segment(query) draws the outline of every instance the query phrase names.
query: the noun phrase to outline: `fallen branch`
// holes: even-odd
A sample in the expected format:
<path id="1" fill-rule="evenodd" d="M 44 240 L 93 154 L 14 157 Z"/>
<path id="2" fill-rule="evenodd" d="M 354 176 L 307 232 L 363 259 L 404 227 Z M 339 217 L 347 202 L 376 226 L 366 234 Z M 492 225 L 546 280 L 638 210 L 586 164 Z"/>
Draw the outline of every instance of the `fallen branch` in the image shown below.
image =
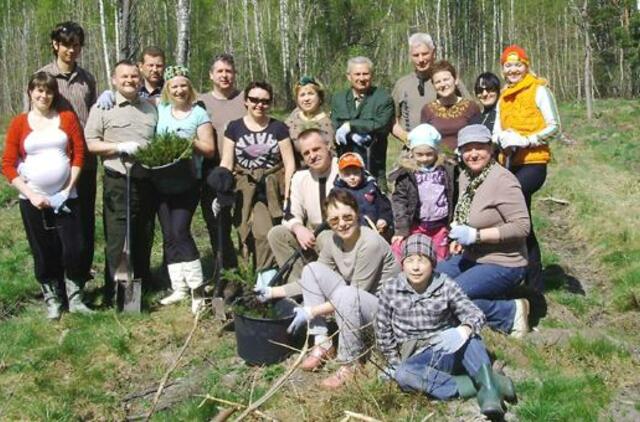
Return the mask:
<path id="1" fill-rule="evenodd" d="M 230 416 L 238 410 L 238 407 L 232 407 L 228 409 L 220 409 L 219 413 L 210 421 L 212 422 L 223 422 L 227 420 Z"/>
<path id="2" fill-rule="evenodd" d="M 271 387 L 263 396 L 245 409 L 240 416 L 235 419 L 234 422 L 239 422 L 252 413 L 268 400 L 283 386 L 285 382 L 302 362 L 309 351 L 309 331 L 307 326 L 307 331 L 304 346 L 295 362 L 289 368 Z"/>
<path id="3" fill-rule="evenodd" d="M 218 422 L 223 422 L 229 417 L 237 410 L 248 407 L 244 404 L 222 399 L 208 395 L 206 395 L 202 401 L 198 407 L 203 406 L 206 401 L 213 401 L 230 406 L 235 410 L 227 414 L 223 419 L 219 419 L 218 416 L 222 411 L 216 416 L 214 420 Z M 252 412 L 256 415 L 264 419 L 276 422 L 279 420 L 261 411 L 256 409 Z"/>
<path id="4" fill-rule="evenodd" d="M 203 312 L 198 312 L 195 317 L 193 325 L 191 330 L 176 358 L 167 370 L 163 376 L 159 386 L 154 397 L 150 410 L 145 419 L 145 422 L 149 421 L 155 410 L 161 395 L 170 375 L 176 368 L 179 362 L 184 354 L 190 343 L 198 326 L 199 320 Z"/>
<path id="5" fill-rule="evenodd" d="M 156 392 L 158 388 L 157 386 L 153 386 L 141 391 L 130 393 L 123 397 L 121 401 L 123 402 L 127 402 L 138 398 L 144 397 L 152 393 Z M 164 388 L 167 388 L 171 386 L 176 384 L 176 382 L 171 382 L 166 384 Z"/>
<path id="6" fill-rule="evenodd" d="M 361 414 L 346 410 L 344 412 L 346 416 L 346 418 L 359 420 L 367 422 L 381 422 L 380 420 Z"/>
<path id="7" fill-rule="evenodd" d="M 551 202 L 556 203 L 562 205 L 570 205 L 570 201 L 553 197 L 542 197 L 544 198 L 539 198 L 536 200 L 543 202 Z"/>

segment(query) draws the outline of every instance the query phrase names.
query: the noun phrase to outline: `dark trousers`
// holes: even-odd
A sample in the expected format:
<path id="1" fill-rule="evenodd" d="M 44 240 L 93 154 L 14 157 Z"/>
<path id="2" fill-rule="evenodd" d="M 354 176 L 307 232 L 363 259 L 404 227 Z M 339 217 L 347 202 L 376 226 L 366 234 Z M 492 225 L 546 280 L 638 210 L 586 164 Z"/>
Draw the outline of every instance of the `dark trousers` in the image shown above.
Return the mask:
<path id="1" fill-rule="evenodd" d="M 511 172 L 516 176 L 520 183 L 531 221 L 530 235 L 527 238 L 528 262 L 529 261 L 526 281 L 526 285 L 535 291 L 540 293 L 544 291 L 544 283 L 542 279 L 542 271 L 541 254 L 538 242 L 534 232 L 533 221 L 531 217 L 531 201 L 533 194 L 541 188 L 546 180 L 547 168 L 547 164 L 526 164 L 528 165 L 515 166 L 511 168 Z"/>
<path id="2" fill-rule="evenodd" d="M 40 210 L 35 207 L 27 200 L 21 199 L 19 205 L 23 223 L 34 261 L 35 276 L 38 282 L 43 283 L 47 282 L 57 284 L 62 282 L 65 276 L 77 282 L 84 282 L 86 273 L 83 263 L 86 262 L 86 244 L 83 234 L 83 227 L 78 199 L 69 199 L 66 203 L 71 212 L 56 214 L 49 208 Z"/>
<path id="3" fill-rule="evenodd" d="M 167 264 L 171 264 L 183 262 L 190 262 L 199 258 L 199 254 L 194 240 L 191 234 L 191 223 L 199 198 L 200 185 L 196 185 L 191 189 L 183 193 L 174 195 L 159 195 L 158 215 L 163 235 L 163 247 L 165 259 Z"/>
<path id="4" fill-rule="evenodd" d="M 97 168 L 83 169 L 79 177 L 76 187 L 78 195 L 78 202 L 82 225 L 82 231 L 86 242 L 85 247 L 86 252 L 84 257 L 85 277 L 89 279 L 94 256 L 95 234 L 95 212 L 96 188 Z"/>
<path id="5" fill-rule="evenodd" d="M 209 240 L 211 244 L 211 250 L 215 258 L 217 256 L 219 247 L 222 254 L 222 266 L 226 269 L 236 268 L 238 265 L 238 257 L 236 253 L 236 249 L 231 238 L 231 228 L 232 224 L 231 217 L 231 207 L 226 207 L 222 208 L 216 219 L 211 210 L 211 205 L 217 194 L 205 183 L 203 183 L 200 201 L 200 208 L 209 233 Z M 218 227 L 222 228 L 222 245 L 218 245 Z"/>
<path id="6" fill-rule="evenodd" d="M 105 296 L 108 301 L 112 299 L 114 292 L 114 275 L 122 257 L 126 231 L 126 177 L 105 169 L 103 200 L 103 217 L 106 248 L 105 283 Z M 137 179 L 131 178 L 130 214 L 131 218 L 131 240 L 130 251 L 134 277 L 142 279 L 144 284 L 148 284 L 150 280 L 150 257 L 153 241 L 154 220 L 157 207 L 155 190 L 149 179 Z"/>

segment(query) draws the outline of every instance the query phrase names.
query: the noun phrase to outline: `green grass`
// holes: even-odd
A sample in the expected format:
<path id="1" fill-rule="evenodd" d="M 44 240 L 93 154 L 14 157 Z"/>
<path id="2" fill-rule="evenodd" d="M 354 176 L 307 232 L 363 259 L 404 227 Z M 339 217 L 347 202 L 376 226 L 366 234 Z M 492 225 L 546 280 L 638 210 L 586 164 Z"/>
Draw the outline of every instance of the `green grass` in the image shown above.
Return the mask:
<path id="1" fill-rule="evenodd" d="M 636 383 L 640 368 L 628 346 L 640 344 L 637 313 L 640 308 L 640 171 L 640 125 L 640 109 L 635 101 L 597 101 L 598 119 L 585 123 L 583 106 L 563 103 L 560 109 L 566 134 L 579 142 L 573 146 L 553 144 L 554 157 L 545 187 L 536 197 L 553 196 L 571 201 L 562 211 L 562 234 L 558 231 L 557 219 L 534 201 L 534 222 L 542 247 L 544 265 L 566 269 L 568 255 L 557 239 L 564 238 L 580 257 L 572 261 L 594 270 L 601 284 L 588 287 L 586 296 L 566 290 L 567 275 L 562 272 L 551 272 L 547 282 L 549 302 L 573 315 L 571 320 L 555 313 L 542 320 L 540 330 L 551 329 L 567 330 L 572 334 L 565 341 L 551 346 L 527 340 L 519 341 L 486 331 L 483 335 L 491 353 L 514 371 L 520 402 L 509 409 L 519 421 L 595 421 L 619 388 Z M 28 246 L 25 238 L 13 188 L 5 184 L 0 189 L 0 387 L 0 420 L 122 420 L 126 417 L 121 400 L 126 395 L 156 385 L 184 342 L 192 323 L 187 304 L 163 309 L 153 305 L 160 293 L 151 293 L 144 298 L 151 308 L 140 316 L 119 315 L 105 309 L 90 317 L 65 315 L 59 323 L 46 322 Z M 433 414 L 433 420 L 471 419 L 460 402 L 438 403 L 418 394 L 402 393 L 395 385 L 377 381 L 375 368 L 368 366 L 369 375 L 337 394 L 322 392 L 314 384 L 330 372 L 308 375 L 307 386 L 298 388 L 285 387 L 261 409 L 283 420 L 341 419 L 346 409 L 384 420 L 417 421 Z M 259 398 L 286 369 L 285 364 L 262 368 L 247 367 L 237 359 L 233 333 L 215 336 L 220 324 L 205 317 L 171 380 L 201 375 L 196 391 L 168 410 L 159 411 L 153 421 L 210 420 L 220 409 L 219 405 L 208 400 L 199 408 L 203 394 L 242 403 Z M 205 275 L 211 274 L 211 255 L 207 233 L 199 210 L 194 220 L 193 233 L 206 265 Z M 101 213 L 97 212 L 96 280 L 88 286 L 92 298 L 102 283 L 104 259 Z M 161 236 L 158 230 L 152 260 L 156 274 L 161 264 Z M 150 400 L 134 400 L 131 413 L 140 414 L 149 409 Z M 401 145 L 390 139 L 388 169 L 392 167 Z M 252 268 L 245 266 L 235 274 L 239 280 L 253 282 Z M 605 320 L 594 326 L 592 317 L 604 314 Z"/>

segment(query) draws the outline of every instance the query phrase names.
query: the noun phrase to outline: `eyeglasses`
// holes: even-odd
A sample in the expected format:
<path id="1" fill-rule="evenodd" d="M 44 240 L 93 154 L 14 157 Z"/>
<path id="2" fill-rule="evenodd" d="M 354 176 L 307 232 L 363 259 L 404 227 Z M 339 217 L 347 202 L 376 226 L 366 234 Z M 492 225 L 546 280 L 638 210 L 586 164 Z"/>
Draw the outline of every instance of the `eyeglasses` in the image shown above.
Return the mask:
<path id="1" fill-rule="evenodd" d="M 266 99 L 253 97 L 251 96 L 247 96 L 247 100 L 254 104 L 260 104 L 265 106 L 270 105 L 272 100 L 270 99 Z"/>
<path id="2" fill-rule="evenodd" d="M 341 216 L 336 216 L 331 218 L 327 220 L 328 225 L 333 228 L 337 227 L 339 224 L 340 220 L 341 220 L 348 224 L 354 222 L 355 218 L 355 214 L 345 214 Z"/>
<path id="3" fill-rule="evenodd" d="M 317 81 L 312 77 L 308 76 L 304 76 L 299 79 L 299 85 L 301 86 L 305 86 L 309 84 L 319 85 Z"/>

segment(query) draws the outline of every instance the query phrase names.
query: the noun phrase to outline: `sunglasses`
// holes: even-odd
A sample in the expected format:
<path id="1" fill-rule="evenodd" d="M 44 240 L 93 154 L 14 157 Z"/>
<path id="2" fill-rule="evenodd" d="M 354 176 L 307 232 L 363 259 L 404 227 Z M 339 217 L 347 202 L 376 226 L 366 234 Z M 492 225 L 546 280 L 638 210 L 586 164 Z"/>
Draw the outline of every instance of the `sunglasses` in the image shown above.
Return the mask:
<path id="1" fill-rule="evenodd" d="M 345 215 L 333 217 L 327 220 L 328 225 L 333 228 L 337 227 L 339 224 L 340 220 L 344 221 L 346 223 L 352 223 L 355 219 L 355 215 L 353 214 L 345 214 Z"/>
<path id="2" fill-rule="evenodd" d="M 258 105 L 256 104 L 266 105 L 264 106 L 270 105 L 272 100 L 270 99 L 266 99 L 253 97 L 251 96 L 247 96 L 247 100 L 252 103 Z"/>
<path id="3" fill-rule="evenodd" d="M 299 85 L 301 86 L 305 86 L 309 84 L 319 85 L 317 81 L 312 77 L 308 76 L 304 76 L 299 79 Z"/>
<path id="4" fill-rule="evenodd" d="M 476 89 L 475 90 L 475 94 L 477 95 L 486 91 L 488 93 L 493 93 L 493 92 L 497 93 L 498 91 L 498 90 L 485 87 L 480 87 Z"/>

